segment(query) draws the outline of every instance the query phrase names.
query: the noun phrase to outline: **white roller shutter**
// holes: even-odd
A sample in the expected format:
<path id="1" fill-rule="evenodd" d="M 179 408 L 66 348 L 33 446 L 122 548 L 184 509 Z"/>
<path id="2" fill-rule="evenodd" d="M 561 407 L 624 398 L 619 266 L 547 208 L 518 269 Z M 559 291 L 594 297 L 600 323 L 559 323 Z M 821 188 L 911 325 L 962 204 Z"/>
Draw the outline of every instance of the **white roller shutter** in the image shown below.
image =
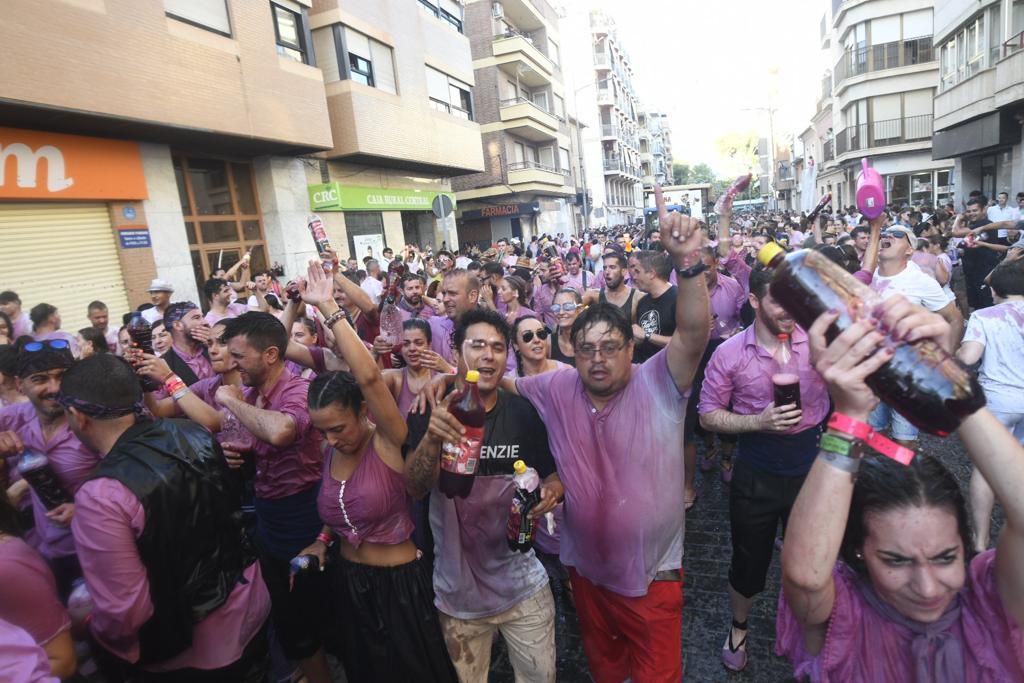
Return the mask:
<path id="1" fill-rule="evenodd" d="M 0 289 L 11 289 L 19 294 L 24 312 L 39 303 L 48 303 L 59 308 L 63 330 L 73 333 L 88 325 L 87 306 L 92 300 L 100 300 L 107 304 L 110 314 L 110 324 L 118 326 L 121 317 L 129 308 L 108 208 L 105 204 L 0 204 Z"/>

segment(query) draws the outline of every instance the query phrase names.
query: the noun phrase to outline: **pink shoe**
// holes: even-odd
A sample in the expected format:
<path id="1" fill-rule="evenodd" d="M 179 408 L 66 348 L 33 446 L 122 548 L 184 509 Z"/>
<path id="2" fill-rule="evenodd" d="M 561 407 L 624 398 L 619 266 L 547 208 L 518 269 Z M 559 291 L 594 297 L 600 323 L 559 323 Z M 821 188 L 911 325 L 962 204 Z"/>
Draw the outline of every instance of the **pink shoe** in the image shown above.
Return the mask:
<path id="1" fill-rule="evenodd" d="M 745 634 L 739 644 L 733 645 L 732 638 L 732 627 L 729 632 L 726 644 L 723 646 L 721 656 L 722 662 L 726 669 L 735 672 L 739 672 L 745 669 L 747 662 L 747 654 L 745 648 L 747 638 Z M 737 630 L 747 631 L 747 622 L 738 623 L 734 620 L 731 626 Z"/>

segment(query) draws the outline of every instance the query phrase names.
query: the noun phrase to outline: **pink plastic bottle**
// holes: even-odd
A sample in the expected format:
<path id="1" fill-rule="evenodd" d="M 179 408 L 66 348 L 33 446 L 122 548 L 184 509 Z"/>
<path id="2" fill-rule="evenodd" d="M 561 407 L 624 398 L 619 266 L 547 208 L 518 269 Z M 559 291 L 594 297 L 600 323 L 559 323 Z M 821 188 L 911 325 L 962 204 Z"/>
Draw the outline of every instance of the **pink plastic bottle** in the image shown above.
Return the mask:
<path id="1" fill-rule="evenodd" d="M 856 194 L 856 206 L 863 216 L 871 220 L 880 216 L 885 207 L 885 198 L 884 181 L 880 174 L 868 165 L 868 159 L 862 158 L 862 171 L 858 178 Z"/>

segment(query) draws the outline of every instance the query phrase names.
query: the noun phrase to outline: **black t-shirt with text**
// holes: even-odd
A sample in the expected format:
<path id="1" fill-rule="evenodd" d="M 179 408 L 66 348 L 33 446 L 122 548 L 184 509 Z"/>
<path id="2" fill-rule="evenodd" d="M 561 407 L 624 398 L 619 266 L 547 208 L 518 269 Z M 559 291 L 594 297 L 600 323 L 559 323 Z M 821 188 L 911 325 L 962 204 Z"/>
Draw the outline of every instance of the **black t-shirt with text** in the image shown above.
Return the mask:
<path id="1" fill-rule="evenodd" d="M 986 274 L 996 266 L 1003 257 L 1004 253 L 983 247 L 965 248 L 963 252 L 964 269 Z M 1006 246 L 1010 246 L 1007 238 L 999 236 L 999 230 L 984 230 L 975 237 L 975 241 Z M 968 224 L 969 228 L 976 229 L 992 223 L 986 216 Z"/>
<path id="2" fill-rule="evenodd" d="M 487 413 L 478 476 L 512 475 L 514 462 L 521 459 L 530 467 L 535 468 L 542 480 L 557 470 L 549 447 L 546 427 L 534 407 L 527 400 L 499 389 L 497 404 Z M 429 409 L 426 414 L 409 414 L 408 419 L 409 432 L 407 440 L 407 453 L 416 447 L 426 433 L 430 415 Z"/>
<path id="3" fill-rule="evenodd" d="M 656 298 L 648 295 L 639 300 L 637 307 L 637 323 L 646 332 L 656 335 L 670 336 L 675 333 L 676 325 L 675 313 L 676 309 L 677 287 L 673 285 Z M 638 338 L 634 351 L 633 363 L 641 363 L 652 357 L 662 348 L 650 342 Z"/>

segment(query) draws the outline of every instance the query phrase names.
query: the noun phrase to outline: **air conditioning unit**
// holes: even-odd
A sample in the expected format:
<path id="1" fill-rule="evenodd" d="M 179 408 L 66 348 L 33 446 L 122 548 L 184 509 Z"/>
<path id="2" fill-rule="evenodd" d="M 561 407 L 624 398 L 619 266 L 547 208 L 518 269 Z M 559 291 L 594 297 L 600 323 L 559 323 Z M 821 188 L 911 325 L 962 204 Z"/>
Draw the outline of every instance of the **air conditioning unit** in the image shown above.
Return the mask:
<path id="1" fill-rule="evenodd" d="M 502 19 L 504 15 L 502 3 L 498 2 L 493 2 L 492 5 L 492 17 Z"/>

